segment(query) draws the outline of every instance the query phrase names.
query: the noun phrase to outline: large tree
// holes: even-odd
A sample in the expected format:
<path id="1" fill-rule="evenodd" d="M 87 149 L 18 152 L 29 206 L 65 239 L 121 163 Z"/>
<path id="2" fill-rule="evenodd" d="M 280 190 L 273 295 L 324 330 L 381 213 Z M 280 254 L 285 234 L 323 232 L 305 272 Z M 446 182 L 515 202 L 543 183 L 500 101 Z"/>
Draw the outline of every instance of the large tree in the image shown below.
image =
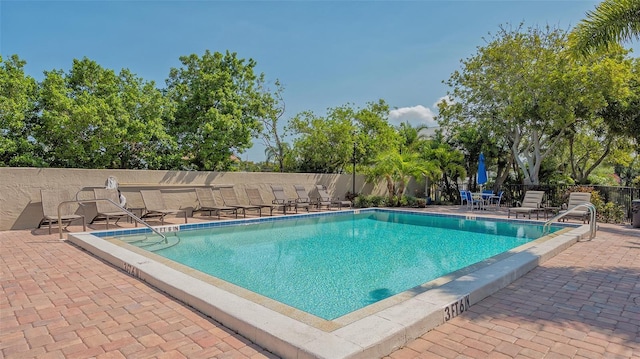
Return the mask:
<path id="1" fill-rule="evenodd" d="M 542 162 L 553 154 L 566 137 L 567 133 L 577 122 L 590 120 L 595 113 L 606 107 L 608 94 L 622 94 L 625 84 L 611 69 L 621 61 L 618 54 L 611 55 L 613 60 L 609 65 L 599 61 L 576 62 L 566 53 L 566 35 L 562 30 L 548 28 L 508 29 L 502 26 L 499 31 L 484 47 L 479 47 L 476 55 L 462 62 L 463 69 L 453 73 L 447 83 L 453 90 L 448 94 L 454 102 L 441 102 L 439 121 L 444 128 L 453 128 L 462 124 L 478 127 L 497 138 L 504 138 L 510 147 L 514 159 L 523 176 L 525 184 L 538 184 Z"/>
<path id="2" fill-rule="evenodd" d="M 389 106 L 383 101 L 368 103 L 365 108 L 353 108 L 350 104 L 328 109 L 326 116 L 319 116 L 309 111 L 298 114 L 289 121 L 288 129 L 295 138 L 292 153 L 295 166 L 291 169 L 301 172 L 330 173 L 352 172 L 354 157 L 358 167 L 365 167 L 372 163 L 379 154 L 390 149 L 397 149 L 399 138 L 397 132 L 388 122 Z"/>
<path id="3" fill-rule="evenodd" d="M 170 152 L 171 142 L 165 132 L 163 119 L 170 109 L 161 93 L 155 87 L 153 82 L 149 83 L 143 81 L 124 69 L 118 75 L 112 70 L 103 68 L 94 61 L 85 58 L 81 60 L 74 60 L 71 70 L 67 73 L 61 70 L 46 71 L 41 90 L 39 104 L 41 111 L 41 118 L 34 130 L 34 138 L 46 151 L 47 161 L 54 167 L 105 168 L 164 168 L 163 152 Z"/>
<path id="4" fill-rule="evenodd" d="M 0 166 L 41 166 L 45 165 L 41 157 L 41 148 L 32 139 L 32 129 L 37 119 L 37 96 L 38 86 L 36 81 L 32 77 L 26 76 L 23 69 L 26 62 L 20 59 L 16 54 L 6 59 L 0 58 Z"/>
<path id="5" fill-rule="evenodd" d="M 602 117 L 609 129 L 617 135 L 630 138 L 635 140 L 638 151 L 640 153 L 640 58 L 636 58 L 631 61 L 631 65 L 629 75 L 626 79 L 627 81 L 628 91 L 626 96 L 618 96 L 609 99 L 606 107 L 599 111 L 598 115 Z"/>
<path id="6" fill-rule="evenodd" d="M 167 84 L 167 93 L 175 105 L 175 115 L 170 127 L 172 133 L 178 141 L 180 152 L 185 162 L 185 167 L 190 169 L 223 171 L 230 169 L 234 160 L 233 154 L 242 153 L 252 146 L 252 136 L 257 136 L 261 129 L 261 119 L 269 117 L 269 105 L 276 102 L 265 102 L 264 81 L 264 74 L 255 74 L 256 62 L 252 59 L 247 60 L 239 58 L 236 53 L 212 53 L 208 50 L 200 57 L 196 54 L 180 57 L 182 68 L 171 68 Z"/>
<path id="7" fill-rule="evenodd" d="M 635 39 L 640 39 L 640 0 L 605 0 L 598 5 L 594 11 L 587 12 L 586 18 L 579 22 L 573 31 L 571 37 L 573 48 L 579 53 L 585 55 L 596 52 L 600 50 L 606 50 L 618 43 Z"/>
<path id="8" fill-rule="evenodd" d="M 289 121 L 288 130 L 296 136 L 293 143 L 292 153 L 294 157 L 295 163 L 293 170 L 298 172 L 317 173 L 339 173 L 347 170 L 352 154 L 352 145 L 355 140 L 354 136 L 355 130 L 353 122 L 354 110 L 346 105 L 340 107 L 329 109 L 326 117 L 318 116 L 310 111 L 299 113 Z"/>

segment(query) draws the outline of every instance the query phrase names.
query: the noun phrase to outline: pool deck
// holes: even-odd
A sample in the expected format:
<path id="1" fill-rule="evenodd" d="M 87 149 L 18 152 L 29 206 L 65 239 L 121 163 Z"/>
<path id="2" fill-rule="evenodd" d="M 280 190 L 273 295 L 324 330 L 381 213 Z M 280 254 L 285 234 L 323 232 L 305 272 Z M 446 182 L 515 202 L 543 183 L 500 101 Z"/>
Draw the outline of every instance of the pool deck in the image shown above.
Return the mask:
<path id="1" fill-rule="evenodd" d="M 277 358 L 262 348 L 177 300 L 91 255 L 66 241 L 59 241 L 57 233 L 49 235 L 46 229 L 0 232 L 0 266 L 2 293 L 0 297 L 0 357 L 9 358 L 213 358 Z M 578 242 L 506 287 L 470 307 L 468 311 L 412 341 L 384 358 L 640 358 L 640 230 L 627 225 L 600 224 L 596 239 Z M 466 213 L 458 207 L 430 207 L 429 211 Z M 506 213 L 488 211 L 482 215 L 506 218 Z M 96 224 L 93 229 L 104 229 L 103 224 Z M 81 231 L 81 226 L 73 226 L 72 231 Z M 176 217 L 171 223 L 181 223 Z M 189 218 L 190 223 L 200 220 Z"/>

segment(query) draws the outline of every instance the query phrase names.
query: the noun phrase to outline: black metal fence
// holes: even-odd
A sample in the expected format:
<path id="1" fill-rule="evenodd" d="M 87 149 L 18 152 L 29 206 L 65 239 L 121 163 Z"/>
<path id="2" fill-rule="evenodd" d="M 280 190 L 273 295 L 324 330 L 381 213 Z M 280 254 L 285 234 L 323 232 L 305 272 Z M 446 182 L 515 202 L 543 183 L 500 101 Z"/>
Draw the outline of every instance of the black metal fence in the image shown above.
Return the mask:
<path id="1" fill-rule="evenodd" d="M 558 207 L 567 202 L 568 194 L 577 187 L 589 187 L 598 192 L 604 203 L 611 202 L 623 208 L 627 220 L 630 220 L 632 215 L 631 209 L 633 200 L 640 199 L 640 188 L 626 187 L 600 186 L 591 185 L 587 186 L 563 185 L 537 185 L 533 186 L 521 185 L 503 185 L 502 189 L 504 192 L 502 203 L 510 207 L 515 206 L 517 201 L 522 200 L 527 190 L 541 190 L 545 192 L 543 201 L 543 205 L 548 206 L 556 206 Z"/>

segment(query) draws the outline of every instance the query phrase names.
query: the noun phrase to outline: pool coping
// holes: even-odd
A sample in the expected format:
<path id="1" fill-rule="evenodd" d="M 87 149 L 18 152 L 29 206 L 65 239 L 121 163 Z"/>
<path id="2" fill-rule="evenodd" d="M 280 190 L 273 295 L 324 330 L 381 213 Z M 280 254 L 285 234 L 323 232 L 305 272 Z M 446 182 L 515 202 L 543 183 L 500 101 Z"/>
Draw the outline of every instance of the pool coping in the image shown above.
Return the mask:
<path id="1" fill-rule="evenodd" d="M 365 358 L 382 357 L 401 347 L 407 342 L 444 323 L 445 308 L 455 314 L 466 310 L 465 297 L 471 306 L 499 290 L 581 239 L 589 237 L 589 225 L 580 225 L 548 236 L 524 250 L 457 278 L 436 288 L 425 291 L 399 303 L 357 320 L 332 331 L 324 331 L 205 282 L 147 257 L 111 243 L 91 233 L 74 233 L 69 235 L 69 241 L 75 244 L 139 279 L 163 291 L 241 334 L 251 341 L 284 358 Z M 437 214 L 424 212 L 415 213 L 460 217 L 469 219 L 502 221 L 495 218 Z M 521 220 L 517 222 L 542 223 L 535 221 Z M 464 305 L 461 310 L 457 303 Z"/>

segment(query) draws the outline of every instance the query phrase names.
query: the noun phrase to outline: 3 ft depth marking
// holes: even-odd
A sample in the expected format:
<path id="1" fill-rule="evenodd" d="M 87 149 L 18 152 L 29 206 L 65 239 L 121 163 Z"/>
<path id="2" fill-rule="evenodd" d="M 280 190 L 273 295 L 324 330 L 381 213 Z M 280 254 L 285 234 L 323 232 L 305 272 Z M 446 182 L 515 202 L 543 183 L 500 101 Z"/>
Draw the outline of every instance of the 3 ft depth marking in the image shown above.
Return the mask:
<path id="1" fill-rule="evenodd" d="M 443 308 L 444 321 L 446 322 L 456 317 L 469 309 L 470 305 L 469 295 L 468 294 L 463 297 L 448 305 Z"/>

